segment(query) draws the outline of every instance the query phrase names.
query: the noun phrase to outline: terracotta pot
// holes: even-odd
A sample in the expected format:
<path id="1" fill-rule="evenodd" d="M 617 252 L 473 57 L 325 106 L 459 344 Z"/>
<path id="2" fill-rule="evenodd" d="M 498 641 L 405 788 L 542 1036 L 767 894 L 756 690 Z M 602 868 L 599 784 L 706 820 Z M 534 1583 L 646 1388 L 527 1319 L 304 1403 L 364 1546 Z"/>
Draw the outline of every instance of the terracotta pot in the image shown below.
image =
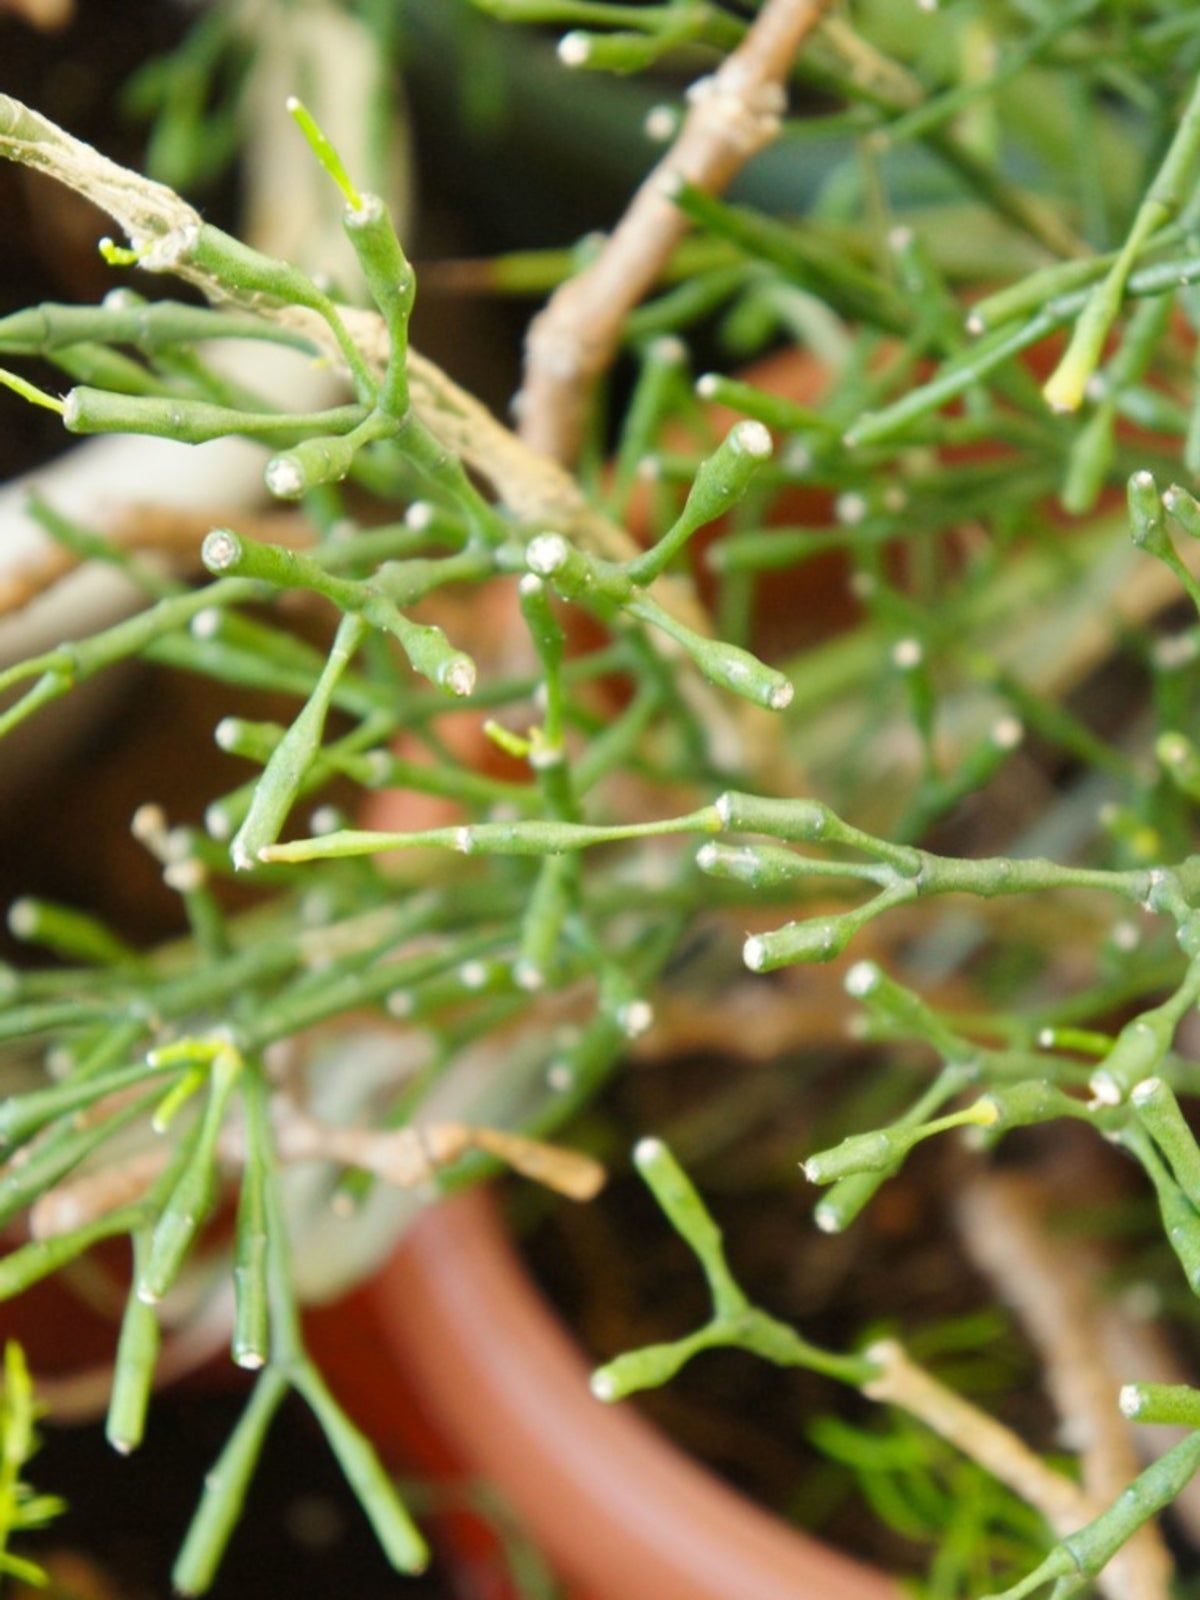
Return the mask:
<path id="1" fill-rule="evenodd" d="M 428 1420 L 468 1471 L 496 1484 L 540 1547 L 571 1584 L 573 1600 L 896 1600 L 897 1588 L 887 1577 L 790 1528 L 757 1507 L 680 1452 L 630 1406 L 607 1407 L 590 1395 L 587 1362 L 545 1302 L 510 1245 L 493 1204 L 477 1190 L 426 1212 L 368 1293 L 381 1338 L 393 1352 Z"/>

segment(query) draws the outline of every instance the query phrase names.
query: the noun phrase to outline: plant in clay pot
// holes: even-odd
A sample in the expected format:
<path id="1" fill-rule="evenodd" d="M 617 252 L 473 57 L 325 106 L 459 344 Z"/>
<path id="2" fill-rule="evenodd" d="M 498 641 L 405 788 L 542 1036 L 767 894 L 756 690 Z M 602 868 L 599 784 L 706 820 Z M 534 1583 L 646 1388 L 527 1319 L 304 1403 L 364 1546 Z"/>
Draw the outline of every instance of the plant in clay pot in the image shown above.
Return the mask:
<path id="1" fill-rule="evenodd" d="M 0 973 L 0 1035 L 12 1061 L 0 1118 L 4 1298 L 65 1272 L 122 1304 L 106 1426 L 119 1452 L 140 1446 L 158 1366 L 206 1317 L 253 1380 L 244 1412 L 206 1480 L 173 1576 L 185 1594 L 212 1586 L 272 1420 L 290 1392 L 310 1408 L 396 1569 L 424 1567 L 426 1536 L 308 1350 L 301 1308 L 371 1272 L 428 1198 L 502 1167 L 584 1202 L 626 1150 L 705 1277 L 711 1310 L 601 1364 L 588 1409 L 664 1384 L 701 1353 L 730 1348 L 809 1375 L 824 1451 L 908 1462 L 899 1501 L 860 1460 L 859 1488 L 921 1545 L 896 1504 L 961 1484 L 927 1578 L 934 1592 L 1167 1594 L 1173 1562 L 1160 1528 L 1200 1466 L 1200 1407 L 1187 1348 L 1200 1272 L 1200 1153 L 1189 1124 L 1200 957 L 1195 539 L 1200 535 L 1194 358 L 1200 21 L 1173 3 L 985 4 L 923 15 L 902 0 L 843 11 L 815 0 L 622 6 L 602 0 L 482 0 L 456 9 L 466 40 L 511 39 L 515 23 L 562 29 L 558 70 L 575 95 L 592 72 L 695 74 L 649 121 L 664 149 L 608 235 L 573 254 L 498 259 L 475 273 L 493 286 L 558 282 L 530 326 L 514 433 L 409 341 L 418 278 L 380 194 L 377 91 L 344 136 L 304 77 L 216 109 L 252 153 L 255 121 L 337 208 L 348 251 L 333 271 L 221 229 L 172 187 L 115 163 L 18 99 L 0 96 L 0 154 L 101 206 L 124 238 L 101 252 L 146 281 L 93 305 L 37 304 L 0 320 L 3 384 L 77 435 L 222 452 L 244 476 L 176 518 L 112 523 L 45 493 L 38 545 L 6 602 L 30 614 L 76 566 L 118 569 L 133 603 L 120 619 L 51 639 L 0 669 L 0 735 L 29 734 L 81 686 L 134 659 L 216 685 L 212 740 L 251 776 L 173 819 L 147 791 L 131 825 L 179 903 L 178 933 L 138 943 L 100 907 L 18 897 L 8 927 L 33 952 Z M 887 1288 L 851 1329 L 770 1310 L 672 1151 L 688 1100 L 606 1138 L 579 1117 L 628 1061 L 667 1062 L 703 1042 L 741 1076 L 834 1042 L 851 1021 L 862 1052 L 788 1124 L 786 1163 L 818 1234 L 855 1239 L 963 1134 L 973 1153 L 941 1164 L 935 1210 L 959 1217 L 966 1250 L 1028 1332 L 1072 1451 L 1064 1462 L 1045 1415 L 1025 1438 L 1019 1397 L 931 1371 Z M 221 26 L 248 18 L 261 89 L 317 22 L 364 43 L 378 92 L 395 34 L 371 5 L 213 8 L 176 60 L 213 88 Z M 729 193 L 758 158 L 829 139 L 828 177 L 800 219 Z M 808 351 L 822 376 L 800 399 L 726 367 L 780 346 Z M 1071 1167 L 1089 1269 L 1048 1237 L 1046 1173 Z M 306 379 L 282 397 L 261 380 L 264 353 L 285 350 Z M 736 1110 L 726 1098 L 705 1139 L 737 1159 Z M 584 1411 L 564 1411 L 568 1455 L 587 1456 Z M 1113 1282 L 1160 1307 L 1161 1327 L 1136 1320 Z M 833 1561 L 821 1592 L 879 1583 Z M 1114 1326 L 1112 1348 L 1078 1338 L 1079 1322 Z M 340 57 L 321 45 L 308 58 L 320 86 Z M 1139 1256 L 1099 1237 L 1113 1211 Z M 274 504 L 250 507 L 245 462 Z M 757 1593 L 734 1561 L 725 1592 Z"/>

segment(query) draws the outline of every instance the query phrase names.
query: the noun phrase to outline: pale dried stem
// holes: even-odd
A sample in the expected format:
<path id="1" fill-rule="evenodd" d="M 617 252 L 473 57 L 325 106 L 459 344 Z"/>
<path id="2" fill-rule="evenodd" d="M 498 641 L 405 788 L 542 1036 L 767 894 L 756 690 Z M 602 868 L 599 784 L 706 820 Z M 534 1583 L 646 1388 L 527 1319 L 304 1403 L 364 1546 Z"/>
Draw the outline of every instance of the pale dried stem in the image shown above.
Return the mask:
<path id="1" fill-rule="evenodd" d="M 1097 1333 L 1111 1370 L 1142 1382 L 1178 1385 L 1194 1384 L 1196 1371 L 1178 1358 L 1159 1323 L 1135 1311 L 1122 1297 L 1106 1300 L 1101 1307 Z M 1192 1478 L 1171 1504 L 1172 1524 L 1184 1534 L 1193 1548 L 1200 1548 L 1200 1479 Z M 1141 1459 L 1153 1462 L 1182 1440 L 1190 1428 L 1136 1423 L 1130 1426 Z"/>
<path id="2" fill-rule="evenodd" d="M 231 520 L 216 509 L 210 514 L 160 509 L 150 506 L 130 508 L 118 526 L 105 530 L 105 541 L 119 551 L 151 553 L 167 557 L 172 570 L 191 571 L 199 567 L 199 552 L 203 539 L 216 521 Z M 21 610 L 79 567 L 84 559 L 64 547 L 52 546 L 26 565 L 7 573 L 0 572 L 0 617 Z M 253 537 L 297 549 L 312 542 L 311 529 L 293 513 L 247 513 L 239 508 L 235 515 L 239 531 Z"/>
<path id="3" fill-rule="evenodd" d="M 558 289 L 531 325 L 527 340 L 524 382 L 517 403 L 521 436 L 535 450 L 565 464 L 574 461 L 584 430 L 594 380 L 612 363 L 626 318 L 659 277 L 688 224 L 672 197 L 682 181 L 714 194 L 722 192 L 745 164 L 778 135 L 785 104 L 783 85 L 800 48 L 821 19 L 829 0 L 767 0 L 744 38 L 713 75 L 697 81 L 689 92 L 689 110 L 672 148 L 642 184 L 595 260 Z"/>
<path id="4" fill-rule="evenodd" d="M 1132 1434 L 1116 1403 L 1121 1381 L 1109 1361 L 1103 1341 L 1096 1336 L 1102 1310 L 1083 1261 L 1048 1234 L 1046 1211 L 1033 1181 L 1012 1175 L 985 1172 L 961 1189 L 956 1199 L 956 1215 L 966 1249 L 1018 1315 L 1041 1356 L 1047 1389 L 1064 1423 L 1067 1443 L 1079 1453 L 1084 1488 L 1101 1505 L 1116 1500 L 1141 1469 Z M 1157 1524 L 1147 1523 L 1127 1542 L 1113 1568 L 1114 1587 L 1141 1600 L 1168 1596 L 1174 1567 Z"/>
<path id="5" fill-rule="evenodd" d="M 868 1398 L 900 1407 L 981 1466 L 1037 1510 L 1060 1537 L 1090 1522 L 1103 1507 L 1075 1484 L 1048 1465 L 1011 1430 L 945 1386 L 910 1359 L 898 1341 L 886 1340 L 870 1345 L 864 1354 L 879 1367 L 878 1375 L 863 1387 Z"/>
<path id="6" fill-rule="evenodd" d="M 273 1110 L 280 1158 L 286 1161 L 319 1160 L 352 1166 L 399 1187 L 414 1187 L 430 1182 L 440 1170 L 472 1151 L 488 1153 L 527 1177 L 578 1201 L 594 1198 L 606 1177 L 601 1164 L 582 1154 L 507 1131 L 448 1122 L 386 1131 L 330 1125 L 306 1114 L 293 1103 L 277 1098 Z"/>
<path id="7" fill-rule="evenodd" d="M 293 1100 L 277 1092 L 272 1107 L 278 1159 L 286 1163 L 316 1161 L 357 1168 L 397 1187 L 412 1188 L 430 1183 L 440 1171 L 472 1152 L 488 1154 L 527 1178 L 579 1202 L 594 1198 L 606 1180 L 605 1168 L 587 1155 L 502 1129 L 448 1122 L 383 1131 L 359 1127 L 335 1126 L 309 1115 Z M 46 1240 L 84 1225 L 142 1198 L 162 1173 L 172 1149 L 162 1140 L 118 1161 L 108 1162 L 51 1189 L 41 1196 L 30 1212 L 31 1237 Z M 225 1128 L 218 1143 L 218 1158 L 225 1167 L 239 1168 L 245 1161 L 244 1135 L 238 1126 Z"/>
<path id="8" fill-rule="evenodd" d="M 340 367 L 342 358 L 331 330 L 314 312 L 250 293 L 241 294 L 190 261 L 189 252 L 203 223 L 198 211 L 170 190 L 113 162 L 13 98 L 0 94 L 0 156 L 42 171 L 92 201 L 120 224 L 148 271 L 167 271 L 197 287 L 211 301 L 233 303 L 303 332 L 330 363 Z M 498 500 L 524 524 L 561 531 L 588 551 L 619 562 L 634 557 L 640 548 L 626 531 L 594 509 L 572 477 L 555 461 L 529 447 L 430 361 L 409 348 L 411 397 L 417 414 L 442 445 L 491 486 Z M 680 684 L 702 711 L 716 761 L 727 766 L 746 765 L 769 777 L 780 759 L 775 720 L 759 708 L 740 703 L 732 714 L 723 699 L 690 674 L 683 674 Z M 345 325 L 368 363 L 382 374 L 390 346 L 384 320 L 374 311 L 340 307 Z M 711 634 L 710 620 L 689 583 L 667 576 L 655 584 L 655 599 L 678 621 L 700 634 Z"/>
<path id="9" fill-rule="evenodd" d="M 165 186 L 142 177 L 113 162 L 12 97 L 0 94 L 0 156 L 45 173 L 85 197 L 122 224 L 136 247 L 149 246 L 159 239 L 171 238 L 172 244 L 183 244 L 183 233 L 194 235 L 202 223 L 198 213 Z M 167 266 L 165 257 L 158 265 Z"/>
<path id="10" fill-rule="evenodd" d="M 19 611 L 68 575 L 80 565 L 80 559 L 62 548 L 50 548 L 28 564 L 9 573 L 0 573 L 0 616 Z"/>
<path id="11" fill-rule="evenodd" d="M 148 270 L 169 271 L 216 302 L 234 303 L 303 332 L 324 355 L 340 365 L 337 343 L 327 326 L 314 312 L 238 291 L 189 261 L 189 246 L 203 225 L 199 212 L 170 190 L 120 166 L 8 96 L 0 95 L 0 155 L 44 172 L 100 206 L 124 229 L 133 247 L 146 252 L 141 265 Z M 626 531 L 594 510 L 568 472 L 524 444 L 432 362 L 410 350 L 410 381 L 415 410 L 441 444 L 491 485 L 502 504 L 524 523 L 557 528 L 594 553 L 616 560 L 629 559 L 638 548 Z M 383 372 L 390 345 L 384 321 L 375 311 L 343 306 L 341 318 L 369 365 Z M 704 610 L 684 586 L 673 585 L 655 592 L 680 620 L 702 632 L 708 629 Z"/>
<path id="12" fill-rule="evenodd" d="M 29 1216 L 30 1233 L 34 1239 L 44 1240 L 76 1229 L 120 1207 L 138 1201 L 161 1174 L 171 1153 L 164 1141 L 97 1168 L 46 1191 L 32 1207 Z"/>

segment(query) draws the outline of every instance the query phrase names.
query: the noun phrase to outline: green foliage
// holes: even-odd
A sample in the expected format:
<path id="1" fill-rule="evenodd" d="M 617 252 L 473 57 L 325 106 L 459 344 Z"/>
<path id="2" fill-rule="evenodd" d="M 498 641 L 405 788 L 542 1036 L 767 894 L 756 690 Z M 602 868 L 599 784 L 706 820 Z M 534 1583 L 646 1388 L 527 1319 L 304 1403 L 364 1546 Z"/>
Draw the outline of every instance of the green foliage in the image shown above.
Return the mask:
<path id="1" fill-rule="evenodd" d="M 892 1410 L 872 1427 L 859 1427 L 829 1414 L 814 1418 L 808 1430 L 809 1441 L 830 1460 L 828 1496 L 852 1487 L 886 1528 L 928 1552 L 928 1574 L 915 1588 L 927 1600 L 954 1600 L 958 1596 L 985 1593 L 1040 1562 L 1051 1540 L 1043 1521 L 1021 1499 L 922 1425 Z"/>
<path id="2" fill-rule="evenodd" d="M 695 934 L 734 919 L 753 974 L 860 956 L 844 975 L 865 1036 L 923 1077 L 883 1127 L 844 1126 L 805 1162 L 821 1229 L 846 1229 L 919 1147 L 959 1128 L 986 1147 L 1014 1130 L 1072 1119 L 1140 1165 L 1189 1288 L 1200 1291 L 1200 1154 L 1186 1114 L 1200 1081 L 1174 1040 L 1200 993 L 1199 624 L 1156 621 L 1168 599 L 1200 608 L 1194 562 L 1200 446 L 1196 383 L 1200 18 L 1174 3 L 981 4 L 921 17 L 881 2 L 819 28 L 793 74 L 822 110 L 783 122 L 787 160 L 821 139 L 823 174 L 802 216 L 679 181 L 668 197 L 694 231 L 622 332 L 634 387 L 622 416 L 595 401 L 592 437 L 616 440 L 611 475 L 589 460 L 574 481 L 534 459 L 408 345 L 417 282 L 390 214 L 298 100 L 289 106 L 341 217 L 361 282 L 348 295 L 214 227 L 173 194 L 106 165 L 27 108 L 0 98 L 0 153 L 55 173 L 109 206 L 131 237 L 105 256 L 203 289 L 211 307 L 118 292 L 94 308 L 42 305 L 0 320 L 3 360 L 48 360 L 74 384 L 62 400 L 4 368 L 0 382 L 80 436 L 124 432 L 194 444 L 233 436 L 263 448 L 265 489 L 302 510 L 313 537 L 271 544 L 234 527 L 208 533 L 200 582 L 166 575 L 45 503 L 34 514 L 71 557 L 116 565 L 146 596 L 135 615 L 0 671 L 0 736 L 130 658 L 206 676 L 229 691 L 213 742 L 248 766 L 246 782 L 207 801 L 204 830 L 140 811 L 134 828 L 179 896 L 187 937 L 142 951 L 90 911 L 19 900 L 9 925 L 56 962 L 0 973 L 0 1040 L 54 1069 L 0 1105 L 0 1218 L 35 1210 L 33 1236 L 0 1263 L 0 1295 L 14 1295 L 105 1238 L 128 1237 L 134 1268 L 107 1425 L 118 1450 L 143 1436 L 166 1296 L 192 1273 L 223 1266 L 235 1282 L 234 1361 L 261 1372 L 243 1418 L 212 1471 L 176 1573 L 188 1594 L 211 1584 L 272 1416 L 290 1388 L 310 1405 L 395 1566 L 418 1569 L 425 1547 L 366 1442 L 335 1404 L 304 1350 L 282 1182 L 287 1149 L 273 1051 L 297 1052 L 317 1089 L 329 1089 L 313 1036 L 380 1009 L 425 1035 L 429 1063 L 368 1107 L 377 1130 L 424 1139 L 434 1090 L 466 1119 L 531 1137 L 562 1127 L 653 1021 L 652 991 L 686 981 Z M 949 1448 L 896 1421 L 884 1437 L 822 1422 L 819 1442 L 855 1470 L 885 1520 L 922 1532 L 954 1513 L 929 1583 L 937 1595 L 1009 1578 L 1045 1550 L 1028 1518 Z M 661 1142 L 647 1140 L 637 1163 L 708 1276 L 713 1316 L 685 1338 L 617 1358 L 595 1380 L 609 1400 L 663 1381 L 700 1350 L 730 1344 L 870 1390 L 876 1359 L 822 1349 L 751 1303 L 731 1274 L 712 1218 Z M 560 28 L 563 66 L 604 73 L 717 62 L 745 37 L 751 9 L 692 0 L 634 7 L 598 0 L 476 0 L 495 21 Z M 130 91 L 153 125 L 154 170 L 175 182 L 209 178 L 234 147 L 255 44 L 221 5 Z M 1197 1465 L 1193 1434 L 1016 1587 L 1089 1578 Z M 271 403 L 206 359 L 215 341 L 277 346 L 342 372 L 347 392 L 314 412 Z M 302 805 L 335 782 L 355 793 L 401 788 L 454 806 L 445 825 L 373 831 Z M 731 360 L 785 343 L 821 369 L 803 404 L 752 373 L 691 372 L 692 335 Z M 594 256 L 595 244 L 485 264 L 486 282 L 510 293 L 552 287 Z M 121 1162 L 120 1135 L 155 1160 L 136 1197 L 79 1213 L 77 1183 Z M 1140 681 L 1153 714 L 1117 725 L 1081 690 L 1109 657 Z M 338 1204 L 368 1211 L 380 1173 L 339 1146 L 325 1158 Z M 451 747 L 446 711 L 470 712 L 508 759 L 502 770 Z M 970 973 L 979 1009 L 951 1011 L 919 991 L 941 972 Z M 843 564 L 856 609 L 844 628 L 824 627 L 829 563 Z M 232 1166 L 238 1221 L 228 1246 L 204 1231 Z M 296 703 L 289 721 L 250 720 L 240 691 L 270 690 Z M 1138 1387 L 1136 1407 L 1193 1422 L 1194 1401 Z M 448 1186 L 480 1170 L 462 1151 L 413 1170 Z M 1045 801 L 1038 827 L 1002 797 L 1024 775 Z M 982 818 L 966 846 L 933 849 L 935 828 Z M 223 887 L 247 876 L 261 898 L 234 915 Z M 287 622 L 297 603 L 326 624 L 302 639 Z M 567 1030 L 544 1002 L 569 990 L 578 1007 Z M 479 627 L 442 603 L 468 590 Z M 782 646 L 760 624 L 772 606 L 786 621 Z M 389 38 L 379 5 L 349 8 Z M 715 627 L 696 600 L 696 576 L 712 591 Z"/>
<path id="3" fill-rule="evenodd" d="M 63 1500 L 37 1492 L 24 1479 L 24 1470 L 39 1446 L 34 1426 L 40 1413 L 22 1348 L 11 1340 L 5 1346 L 3 1390 L 0 1394 L 0 1574 L 40 1587 L 46 1583 L 46 1575 L 36 1563 L 13 1553 L 10 1547 L 14 1535 L 43 1529 L 66 1509 Z"/>

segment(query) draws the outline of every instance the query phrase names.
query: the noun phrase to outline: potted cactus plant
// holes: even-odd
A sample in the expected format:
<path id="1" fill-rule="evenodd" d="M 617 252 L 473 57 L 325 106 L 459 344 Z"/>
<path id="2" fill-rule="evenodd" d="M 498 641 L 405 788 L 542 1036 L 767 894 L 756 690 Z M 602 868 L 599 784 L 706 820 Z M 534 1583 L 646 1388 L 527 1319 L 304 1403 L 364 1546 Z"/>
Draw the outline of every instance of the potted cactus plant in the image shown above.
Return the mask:
<path id="1" fill-rule="evenodd" d="M 108 614 L 4 655 L 0 738 L 30 737 L 85 685 L 134 660 L 216 685 L 212 741 L 250 776 L 174 818 L 147 792 L 131 826 L 179 903 L 176 935 L 139 943 L 101 908 L 20 896 L 8 912 L 13 937 L 50 957 L 0 971 L 0 1034 L 11 1061 L 0 1118 L 4 1299 L 88 1260 L 121 1301 L 106 1429 L 119 1452 L 142 1442 L 157 1369 L 204 1314 L 254 1387 L 209 1477 L 174 1572 L 182 1593 L 212 1586 L 270 1423 L 289 1392 L 310 1407 L 395 1567 L 420 1571 L 427 1540 L 308 1350 L 301 1308 L 372 1272 L 429 1198 L 502 1167 L 585 1202 L 605 1176 L 576 1119 L 629 1060 L 709 1044 L 735 1062 L 822 1046 L 852 1021 L 863 1053 L 790 1152 L 818 1234 L 860 1230 L 926 1155 L 966 1135 L 971 1161 L 946 1161 L 939 1202 L 1036 1347 L 1076 1462 L 919 1361 L 894 1324 L 818 1340 L 745 1289 L 716 1219 L 655 1125 L 627 1129 L 636 1167 L 708 1281 L 711 1316 L 602 1361 L 589 1400 L 561 1400 L 566 1459 L 587 1460 L 587 1410 L 666 1383 L 703 1351 L 732 1347 L 876 1402 L 997 1492 L 994 1531 L 960 1488 L 928 1579 L 936 1592 L 1167 1594 L 1173 1565 L 1156 1517 L 1180 1514 L 1200 1458 L 1200 1405 L 1186 1353 L 1200 1271 L 1200 1154 L 1189 1123 L 1200 956 L 1195 538 L 1200 24 L 1172 1 L 918 8 L 877 0 L 849 16 L 819 0 L 619 6 L 604 0 L 490 0 L 405 8 L 399 28 L 374 5 L 215 6 L 140 95 L 159 115 L 150 155 L 172 183 L 119 165 L 27 103 L 0 95 L 0 155 L 99 205 L 121 237 L 100 252 L 135 277 L 96 305 L 41 302 L 0 319 L 3 386 L 89 442 L 80 488 L 15 507 L 28 536 L 2 600 L 29 627 L 69 573 L 117 574 Z M 610 232 L 576 251 L 498 257 L 466 275 L 490 288 L 548 291 L 529 327 L 513 431 L 409 340 L 419 281 L 406 252 L 387 115 L 397 39 L 407 44 L 416 100 L 428 39 L 529 84 L 527 103 L 641 119 L 661 147 Z M 409 1359 L 461 1437 L 486 1383 L 438 1381 L 439 1306 L 480 1304 L 443 1281 L 476 1247 L 432 1223 L 379 1295 L 390 1324 L 405 1281 L 436 1342 Z M 257 166 L 248 241 L 182 196 L 214 132 Z M 1070 1165 L 1088 1262 L 1048 1238 L 1054 1176 Z M 312 225 L 332 206 L 343 252 L 305 261 L 281 195 L 296 192 Z M 744 1552 L 717 1568 L 726 1591 L 771 1596 L 800 1581 L 785 1552 L 760 1585 Z M 759 170 L 826 141 L 802 204 Z M 829 1595 L 885 1581 L 829 1560 L 816 1580 Z M 120 516 L 88 497 L 87 462 L 111 486 L 128 473 Z M 1166 1328 L 1157 1340 L 1112 1283 L 1154 1301 Z M 699 1593 L 687 1562 L 644 1592 Z M 704 1490 L 672 1525 L 724 1520 Z M 1138 1253 L 1098 1238 L 1113 1207 Z M 584 1584 L 612 1583 L 547 1536 Z"/>

